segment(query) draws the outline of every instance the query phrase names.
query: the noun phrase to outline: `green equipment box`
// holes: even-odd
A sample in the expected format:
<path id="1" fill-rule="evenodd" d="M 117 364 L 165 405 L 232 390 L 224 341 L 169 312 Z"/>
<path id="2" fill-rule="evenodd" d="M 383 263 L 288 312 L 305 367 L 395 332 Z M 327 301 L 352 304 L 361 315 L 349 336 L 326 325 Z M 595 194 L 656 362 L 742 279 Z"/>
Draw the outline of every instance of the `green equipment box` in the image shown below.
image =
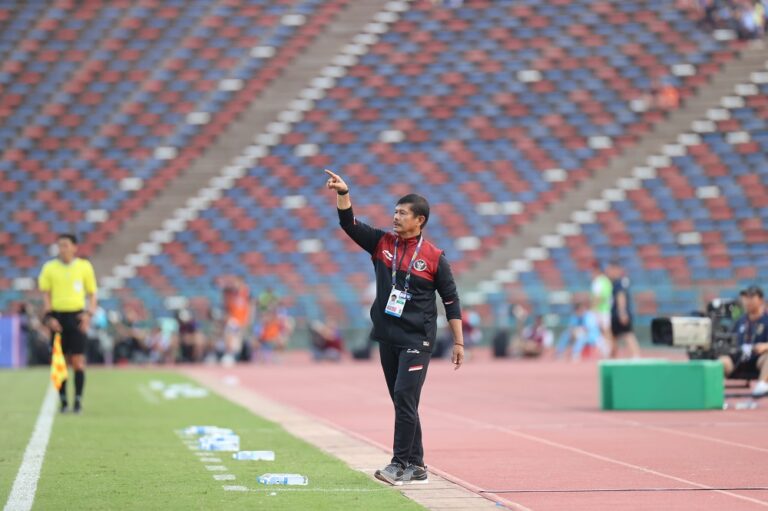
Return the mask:
<path id="1" fill-rule="evenodd" d="M 652 359 L 638 359 L 634 360 L 612 360 L 599 362 L 602 410 L 673 410 L 722 409 L 724 400 L 724 379 L 722 362 L 713 360 L 675 361 Z"/>

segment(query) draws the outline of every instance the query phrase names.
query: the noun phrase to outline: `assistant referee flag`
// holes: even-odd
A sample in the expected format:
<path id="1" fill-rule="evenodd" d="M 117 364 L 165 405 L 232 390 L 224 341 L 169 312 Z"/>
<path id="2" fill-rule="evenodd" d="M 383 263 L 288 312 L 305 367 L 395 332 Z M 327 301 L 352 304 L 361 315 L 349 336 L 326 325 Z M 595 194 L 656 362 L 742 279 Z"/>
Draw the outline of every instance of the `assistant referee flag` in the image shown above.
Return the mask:
<path id="1" fill-rule="evenodd" d="M 56 332 L 54 339 L 51 361 L 51 379 L 56 389 L 60 390 L 62 384 L 68 377 L 68 371 L 66 362 L 61 347 L 61 334 Z"/>

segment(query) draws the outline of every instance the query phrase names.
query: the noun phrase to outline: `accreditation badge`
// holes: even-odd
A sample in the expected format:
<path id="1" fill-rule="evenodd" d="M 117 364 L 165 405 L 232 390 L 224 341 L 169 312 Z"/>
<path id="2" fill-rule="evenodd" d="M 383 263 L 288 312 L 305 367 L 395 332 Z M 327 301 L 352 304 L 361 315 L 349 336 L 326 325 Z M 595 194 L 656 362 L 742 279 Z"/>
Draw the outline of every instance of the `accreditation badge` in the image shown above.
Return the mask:
<path id="1" fill-rule="evenodd" d="M 83 283 L 81 280 L 77 280 L 73 282 L 74 292 L 77 293 L 81 293 L 83 290 Z"/>
<path id="2" fill-rule="evenodd" d="M 407 300 L 407 292 L 398 290 L 393 287 L 390 293 L 385 309 L 386 314 L 396 317 L 401 317 Z"/>

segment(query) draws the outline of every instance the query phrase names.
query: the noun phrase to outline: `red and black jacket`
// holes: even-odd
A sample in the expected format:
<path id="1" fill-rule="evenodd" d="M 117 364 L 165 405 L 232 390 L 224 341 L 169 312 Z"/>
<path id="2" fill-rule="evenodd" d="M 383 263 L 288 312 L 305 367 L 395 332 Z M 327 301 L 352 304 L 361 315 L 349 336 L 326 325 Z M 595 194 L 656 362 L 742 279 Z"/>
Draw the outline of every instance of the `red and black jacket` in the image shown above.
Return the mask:
<path id="1" fill-rule="evenodd" d="M 437 332 L 437 309 L 435 292 L 439 293 L 445 306 L 447 319 L 461 319 L 460 302 L 450 266 L 441 250 L 425 239 L 412 269 L 408 292 L 410 297 L 400 318 L 386 314 L 384 310 L 392 289 L 392 266 L 396 234 L 377 229 L 356 220 L 350 208 L 338 211 L 341 226 L 351 239 L 371 255 L 376 277 L 376 299 L 371 308 L 370 314 L 373 325 L 372 338 L 380 342 L 430 352 L 433 348 Z M 403 290 L 406 273 L 419 238 L 415 237 L 407 239 L 399 238 L 397 253 L 397 289 Z"/>

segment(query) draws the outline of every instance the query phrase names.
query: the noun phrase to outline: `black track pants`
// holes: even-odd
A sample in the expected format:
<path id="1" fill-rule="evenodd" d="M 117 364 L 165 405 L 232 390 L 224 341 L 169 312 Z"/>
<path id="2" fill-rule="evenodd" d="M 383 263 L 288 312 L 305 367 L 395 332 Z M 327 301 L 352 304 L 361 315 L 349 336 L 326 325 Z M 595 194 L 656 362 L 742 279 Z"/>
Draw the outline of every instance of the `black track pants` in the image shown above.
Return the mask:
<path id="1" fill-rule="evenodd" d="M 420 396 L 425 379 L 431 354 L 415 349 L 396 347 L 388 344 L 380 343 L 380 358 L 388 389 L 394 405 L 395 417 L 393 452 L 392 462 L 397 462 L 406 467 L 409 463 L 424 466 L 424 458 L 421 429 L 418 412 Z"/>

